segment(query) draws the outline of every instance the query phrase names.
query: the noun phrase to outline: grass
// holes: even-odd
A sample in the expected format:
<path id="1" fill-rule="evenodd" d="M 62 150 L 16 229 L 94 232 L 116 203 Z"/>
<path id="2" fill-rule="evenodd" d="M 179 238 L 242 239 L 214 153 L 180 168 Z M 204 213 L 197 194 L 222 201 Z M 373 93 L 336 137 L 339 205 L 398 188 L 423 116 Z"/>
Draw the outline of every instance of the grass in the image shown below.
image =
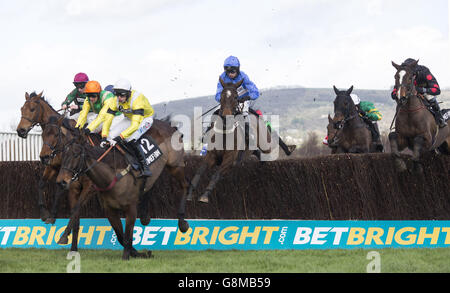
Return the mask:
<path id="1" fill-rule="evenodd" d="M 81 250 L 80 254 L 81 272 L 86 273 L 365 273 L 370 260 L 366 259 L 369 250 L 311 250 L 307 251 L 297 250 L 267 251 L 155 251 L 152 259 L 132 259 L 128 261 L 121 261 L 122 251 L 104 250 Z M 382 249 L 377 251 L 380 255 L 382 273 L 450 273 L 450 248 L 440 248 L 438 249 Z M 65 273 L 68 265 L 73 259 L 67 259 L 68 250 L 23 249 L 9 248 L 0 250 L 0 273 Z"/>

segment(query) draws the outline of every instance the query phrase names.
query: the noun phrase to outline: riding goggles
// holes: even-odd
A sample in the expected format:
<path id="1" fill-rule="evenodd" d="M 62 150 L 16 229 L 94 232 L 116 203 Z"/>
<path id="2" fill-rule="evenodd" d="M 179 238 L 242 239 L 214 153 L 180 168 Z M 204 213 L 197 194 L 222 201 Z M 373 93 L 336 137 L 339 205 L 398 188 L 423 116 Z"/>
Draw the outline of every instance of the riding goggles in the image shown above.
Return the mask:
<path id="1" fill-rule="evenodd" d="M 120 97 L 118 96 L 128 97 L 130 96 L 130 92 L 129 91 L 119 90 L 114 90 L 114 95 Z"/>
<path id="2" fill-rule="evenodd" d="M 99 97 L 99 94 L 97 93 L 88 93 L 85 95 L 89 98 L 95 98 Z"/>
<path id="3" fill-rule="evenodd" d="M 79 89 L 83 89 L 85 87 L 86 83 L 87 82 L 75 82 L 73 83 L 76 88 Z"/>
<path id="4" fill-rule="evenodd" d="M 224 69 L 227 74 L 231 74 L 229 73 L 233 74 L 238 72 L 238 67 L 232 66 L 224 66 Z"/>

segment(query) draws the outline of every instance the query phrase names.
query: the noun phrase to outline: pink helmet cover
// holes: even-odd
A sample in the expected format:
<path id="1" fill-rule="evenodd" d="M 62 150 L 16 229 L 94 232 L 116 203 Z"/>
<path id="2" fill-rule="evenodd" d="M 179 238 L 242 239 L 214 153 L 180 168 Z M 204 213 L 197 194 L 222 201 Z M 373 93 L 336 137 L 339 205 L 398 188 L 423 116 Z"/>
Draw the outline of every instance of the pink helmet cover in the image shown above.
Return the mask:
<path id="1" fill-rule="evenodd" d="M 78 83 L 79 82 L 88 82 L 89 80 L 88 76 L 87 75 L 87 74 L 80 72 L 81 73 L 77 73 L 74 78 L 74 82 Z"/>

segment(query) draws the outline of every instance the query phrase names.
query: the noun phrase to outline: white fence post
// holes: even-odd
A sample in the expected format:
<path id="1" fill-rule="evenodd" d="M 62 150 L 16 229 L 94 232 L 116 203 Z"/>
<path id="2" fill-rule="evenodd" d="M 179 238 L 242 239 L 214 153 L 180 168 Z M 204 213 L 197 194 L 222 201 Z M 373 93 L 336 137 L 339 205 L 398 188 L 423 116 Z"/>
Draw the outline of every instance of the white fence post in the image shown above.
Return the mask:
<path id="1" fill-rule="evenodd" d="M 0 132 L 0 161 L 33 161 L 40 160 L 39 155 L 41 149 L 43 144 L 42 142 L 42 138 L 40 133 L 29 133 L 26 139 L 21 138 L 14 132 Z"/>

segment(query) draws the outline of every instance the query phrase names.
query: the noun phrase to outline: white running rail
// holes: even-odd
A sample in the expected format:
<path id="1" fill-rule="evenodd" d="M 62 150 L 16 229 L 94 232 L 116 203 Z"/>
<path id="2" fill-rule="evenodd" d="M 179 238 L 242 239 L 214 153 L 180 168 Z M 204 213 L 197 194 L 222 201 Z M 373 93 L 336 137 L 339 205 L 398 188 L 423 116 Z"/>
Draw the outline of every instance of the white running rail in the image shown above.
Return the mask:
<path id="1" fill-rule="evenodd" d="M 26 139 L 20 138 L 16 132 L 5 132 L 1 131 L 0 134 L 0 161 L 33 161 L 40 160 L 39 155 L 41 149 L 43 144 L 42 142 L 42 138 L 40 133 L 29 133 Z"/>

